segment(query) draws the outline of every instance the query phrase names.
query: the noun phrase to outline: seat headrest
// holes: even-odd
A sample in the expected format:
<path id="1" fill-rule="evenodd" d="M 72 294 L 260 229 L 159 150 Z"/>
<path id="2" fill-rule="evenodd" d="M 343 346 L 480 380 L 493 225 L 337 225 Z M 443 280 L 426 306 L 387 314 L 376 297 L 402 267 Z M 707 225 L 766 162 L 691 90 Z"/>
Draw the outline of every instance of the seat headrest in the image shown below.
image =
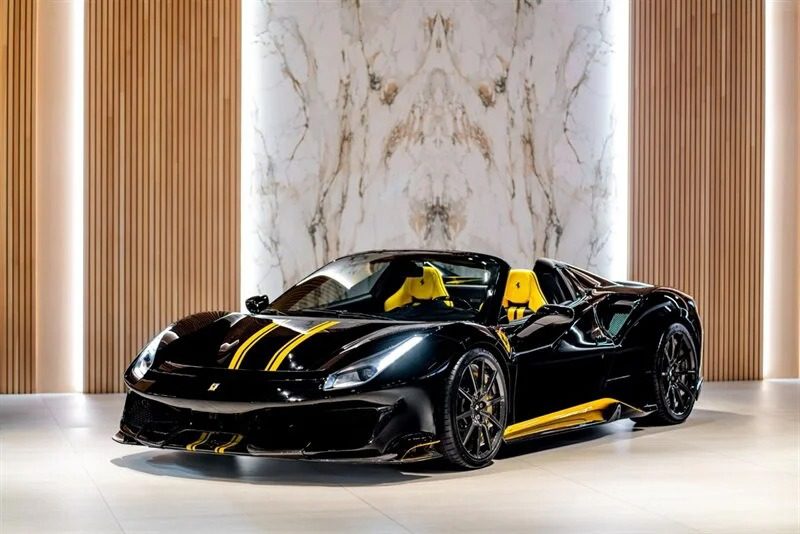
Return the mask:
<path id="1" fill-rule="evenodd" d="M 543 295 L 536 276 L 534 272 L 528 269 L 510 269 L 508 279 L 503 298 L 503 307 L 519 306 L 528 308 L 535 311 L 547 302 Z"/>
<path id="2" fill-rule="evenodd" d="M 426 265 L 422 267 L 422 275 L 414 277 L 406 277 L 400 289 L 386 300 L 384 307 L 385 312 L 395 308 L 406 305 L 414 301 L 425 300 L 431 300 L 436 298 L 449 296 L 444 284 L 443 278 L 439 270 L 432 266 Z"/>
<path id="3" fill-rule="evenodd" d="M 423 272 L 421 277 L 406 278 L 406 282 L 410 284 L 409 290 L 415 299 L 424 300 L 429 300 L 441 296 L 446 296 L 447 292 L 444 286 L 443 278 L 439 270 L 432 266 L 423 266 Z"/>

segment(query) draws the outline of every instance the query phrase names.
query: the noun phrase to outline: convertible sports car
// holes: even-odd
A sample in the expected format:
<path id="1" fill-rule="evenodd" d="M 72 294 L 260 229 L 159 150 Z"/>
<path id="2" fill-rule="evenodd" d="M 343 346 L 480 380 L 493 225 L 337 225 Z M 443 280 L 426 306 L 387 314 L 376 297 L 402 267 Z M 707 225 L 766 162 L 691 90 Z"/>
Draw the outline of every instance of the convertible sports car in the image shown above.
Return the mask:
<path id="1" fill-rule="evenodd" d="M 377 251 L 345 256 L 321 268 L 271 302 L 265 295 L 247 299 L 248 312 L 206 312 L 183 318 L 159 333 L 141 352 L 123 375 L 129 390 L 116 440 L 122 443 L 209 453 L 330 460 L 411 462 L 443 456 L 460 467 L 477 468 L 489 464 L 503 443 L 628 418 L 659 424 L 678 424 L 688 417 L 700 392 L 701 323 L 693 299 L 676 290 L 629 282 L 613 282 L 556 260 L 538 259 L 531 269 L 512 269 L 500 258 L 469 252 Z"/>

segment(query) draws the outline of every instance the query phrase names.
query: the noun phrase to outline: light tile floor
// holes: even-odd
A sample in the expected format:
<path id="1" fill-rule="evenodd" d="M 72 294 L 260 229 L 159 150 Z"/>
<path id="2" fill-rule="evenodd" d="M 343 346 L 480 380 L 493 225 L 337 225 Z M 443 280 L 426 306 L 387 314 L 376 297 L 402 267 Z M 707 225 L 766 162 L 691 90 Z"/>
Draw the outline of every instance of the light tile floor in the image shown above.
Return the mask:
<path id="1" fill-rule="evenodd" d="M 281 532 L 288 531 L 431 532 L 454 531 L 505 532 L 800 532 L 800 380 L 740 383 L 708 383 L 690 421 L 678 427 L 636 428 L 630 420 L 510 447 L 489 468 L 476 472 L 452 472 L 442 465 L 401 467 L 329 464 L 228 457 L 164 451 L 118 445 L 109 439 L 116 430 L 123 399 L 122 395 L 60 395 L 0 396 L 0 533 L 58 531 L 93 532 Z"/>

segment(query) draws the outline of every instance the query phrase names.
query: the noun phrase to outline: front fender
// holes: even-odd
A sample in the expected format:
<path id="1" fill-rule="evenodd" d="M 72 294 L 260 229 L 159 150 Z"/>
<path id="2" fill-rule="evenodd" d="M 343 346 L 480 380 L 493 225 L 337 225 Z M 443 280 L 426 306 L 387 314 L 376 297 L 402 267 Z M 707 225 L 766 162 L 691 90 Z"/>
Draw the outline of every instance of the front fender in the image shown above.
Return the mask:
<path id="1" fill-rule="evenodd" d="M 501 330 L 473 323 L 452 323 L 445 326 L 436 333 L 437 337 L 450 344 L 459 356 L 466 351 L 476 347 L 481 347 L 493 353 L 504 367 L 508 367 L 511 360 L 511 348 L 505 333 Z"/>
<path id="2" fill-rule="evenodd" d="M 165 328 L 161 333 L 165 334 L 162 339 L 156 352 L 154 365 L 158 364 L 160 360 L 165 347 L 201 330 L 227 316 L 231 316 L 235 315 L 228 312 L 220 311 L 208 311 L 189 315 L 182 318 Z M 229 323 L 223 321 L 219 328 L 210 330 L 207 334 L 216 338 L 222 336 L 229 327 Z M 132 360 L 124 374 L 124 378 L 129 384 L 136 381 L 131 375 L 131 367 L 141 353 L 141 350 Z"/>
<path id="3" fill-rule="evenodd" d="M 452 323 L 439 330 L 436 335 L 442 342 L 450 355 L 450 365 L 454 365 L 458 358 L 467 351 L 476 348 L 481 348 L 490 352 L 496 357 L 502 368 L 505 375 L 509 393 L 509 398 L 513 398 L 516 381 L 516 369 L 512 359 L 512 350 L 505 333 L 501 330 L 473 323 Z"/>

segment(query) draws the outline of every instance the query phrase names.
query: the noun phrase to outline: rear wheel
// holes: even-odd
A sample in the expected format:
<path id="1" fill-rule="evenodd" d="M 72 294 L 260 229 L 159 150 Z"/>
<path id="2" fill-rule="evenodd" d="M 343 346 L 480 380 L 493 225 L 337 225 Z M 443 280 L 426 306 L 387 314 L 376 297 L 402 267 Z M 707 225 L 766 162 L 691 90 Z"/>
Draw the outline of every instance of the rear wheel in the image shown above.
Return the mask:
<path id="1" fill-rule="evenodd" d="M 467 468 L 479 468 L 488 465 L 497 453 L 501 445 L 506 422 L 507 408 L 507 394 L 506 381 L 501 367 L 494 355 L 483 349 L 472 349 L 462 356 L 453 368 L 447 380 L 442 412 L 442 447 L 445 457 L 454 464 Z"/>
<path id="2" fill-rule="evenodd" d="M 682 324 L 673 324 L 666 330 L 661 339 L 653 363 L 652 382 L 653 394 L 657 408 L 653 414 L 637 419 L 645 423 L 664 424 L 677 424 L 683 422 L 692 411 L 696 398 L 699 373 L 697 351 L 688 330 Z"/>

